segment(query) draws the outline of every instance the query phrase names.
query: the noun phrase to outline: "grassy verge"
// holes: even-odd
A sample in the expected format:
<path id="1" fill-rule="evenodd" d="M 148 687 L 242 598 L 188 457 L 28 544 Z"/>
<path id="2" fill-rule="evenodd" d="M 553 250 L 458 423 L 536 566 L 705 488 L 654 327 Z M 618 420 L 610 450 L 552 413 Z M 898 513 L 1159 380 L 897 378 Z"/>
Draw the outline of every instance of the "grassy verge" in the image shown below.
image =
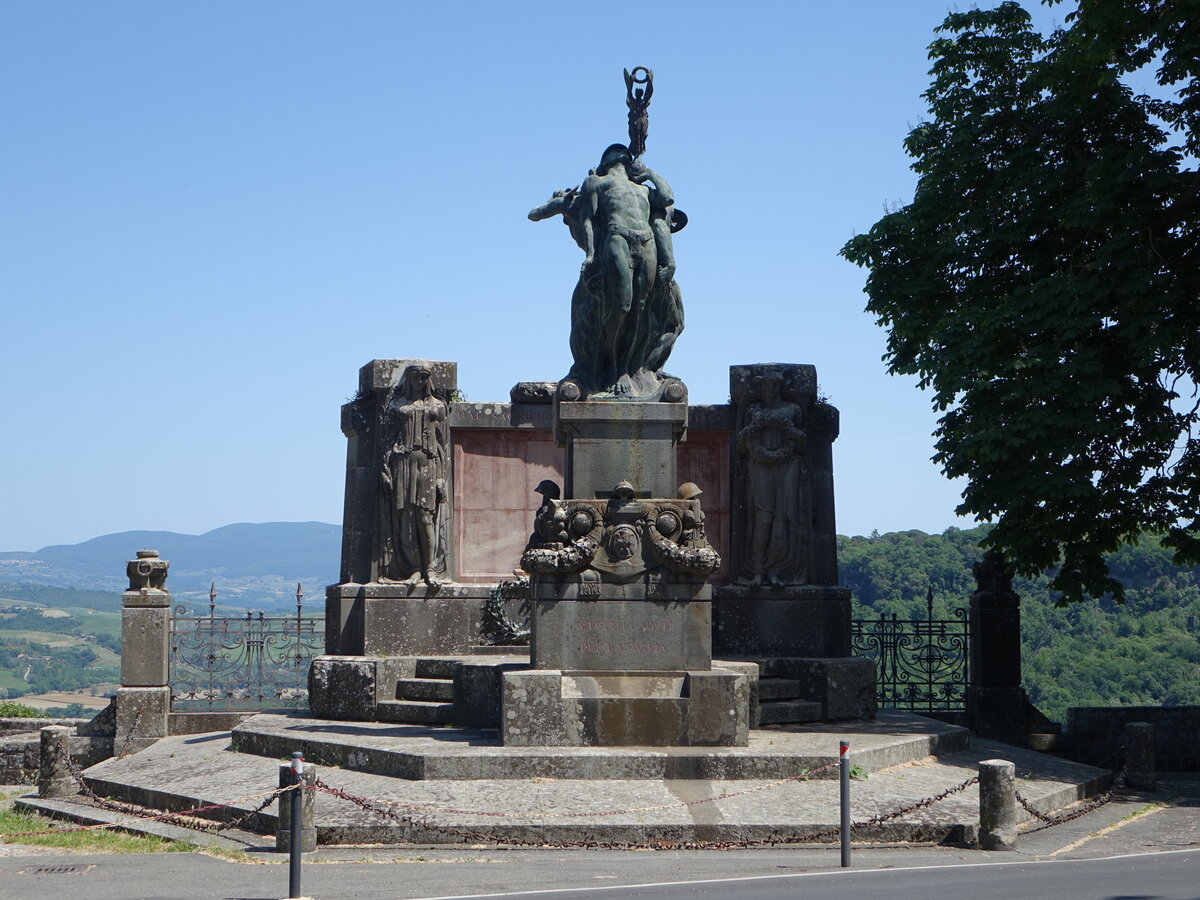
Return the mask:
<path id="1" fill-rule="evenodd" d="M 134 835 L 113 829 L 94 829 L 86 831 L 70 831 L 78 826 L 37 815 L 20 812 L 10 808 L 0 809 L 0 842 L 56 848 L 80 852 L 107 853 L 193 852 L 202 848 L 190 842 L 173 841 L 155 836 Z M 26 832 L 49 832 L 45 834 L 26 834 Z"/>

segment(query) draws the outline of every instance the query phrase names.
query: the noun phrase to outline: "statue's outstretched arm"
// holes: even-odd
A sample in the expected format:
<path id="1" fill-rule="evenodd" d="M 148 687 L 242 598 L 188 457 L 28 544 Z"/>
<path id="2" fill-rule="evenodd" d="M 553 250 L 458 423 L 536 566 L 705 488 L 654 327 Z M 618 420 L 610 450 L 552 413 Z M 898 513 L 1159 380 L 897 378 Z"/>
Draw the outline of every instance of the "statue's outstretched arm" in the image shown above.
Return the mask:
<path id="1" fill-rule="evenodd" d="M 533 221 L 540 221 L 566 212 L 569 206 L 568 191 L 557 191 L 547 202 L 533 208 L 528 214 L 528 218 Z"/>

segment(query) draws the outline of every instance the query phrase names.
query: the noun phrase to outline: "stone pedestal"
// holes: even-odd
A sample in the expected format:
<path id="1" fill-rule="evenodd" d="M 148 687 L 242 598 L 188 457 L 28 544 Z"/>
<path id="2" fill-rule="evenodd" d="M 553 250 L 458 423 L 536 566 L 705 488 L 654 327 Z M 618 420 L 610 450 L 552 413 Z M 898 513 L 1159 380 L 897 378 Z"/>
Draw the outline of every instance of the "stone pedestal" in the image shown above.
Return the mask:
<path id="1" fill-rule="evenodd" d="M 169 640 L 172 596 L 164 586 L 170 565 L 153 550 L 139 550 L 136 559 L 127 562 L 129 589 L 122 594 L 122 626 L 121 685 L 115 696 L 114 752 L 120 754 L 144 749 L 168 734 L 171 690 L 169 684 Z"/>
<path id="2" fill-rule="evenodd" d="M 555 439 L 566 446 L 566 470 L 563 497 L 584 499 L 607 498 L 618 481 L 629 481 L 638 497 L 673 497 L 678 486 L 676 467 L 676 447 L 685 437 L 688 415 L 687 402 L 587 401 L 568 402 L 557 398 L 554 408 Z"/>
<path id="3" fill-rule="evenodd" d="M 450 584 L 431 586 L 423 584 L 362 584 L 344 583 L 328 587 L 326 593 L 326 651 L 331 654 L 381 656 L 424 654 L 439 655 L 466 653 L 477 640 L 481 608 L 480 589 Z"/>
<path id="4" fill-rule="evenodd" d="M 748 739 L 749 680 L 742 674 L 721 669 L 685 672 L 595 672 L 538 669 L 506 673 L 503 682 L 502 738 L 506 746 L 746 746 Z"/>
<path id="5" fill-rule="evenodd" d="M 715 624 L 714 651 L 720 657 L 850 657 L 851 595 L 848 588 L 811 585 L 781 586 L 755 586 L 732 584 L 717 588 L 714 593 L 718 610 Z"/>

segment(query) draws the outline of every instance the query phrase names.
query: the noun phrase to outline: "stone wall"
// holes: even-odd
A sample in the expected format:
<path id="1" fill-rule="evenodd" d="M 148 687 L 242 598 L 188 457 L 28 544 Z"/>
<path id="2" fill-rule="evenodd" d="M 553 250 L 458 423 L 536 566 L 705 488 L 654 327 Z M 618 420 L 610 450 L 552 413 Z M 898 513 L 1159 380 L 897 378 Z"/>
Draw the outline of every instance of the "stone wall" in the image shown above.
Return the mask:
<path id="1" fill-rule="evenodd" d="M 76 728 L 92 720 L 71 718 L 16 718 L 2 717 L 0 721 L 0 784 L 34 784 L 37 778 L 40 758 L 40 729 L 45 726 L 58 725 Z M 90 766 L 111 755 L 111 739 L 76 734 L 70 738 L 71 757 L 82 767 Z"/>
<path id="2" fill-rule="evenodd" d="M 1123 731 L 1126 724 L 1132 722 L 1146 722 L 1155 725 L 1156 765 L 1159 772 L 1200 771 L 1200 706 L 1179 707 L 1077 707 L 1068 709 L 1067 732 L 1073 746 L 1073 758 L 1085 763 L 1107 767 L 1114 767 L 1123 742 Z"/>

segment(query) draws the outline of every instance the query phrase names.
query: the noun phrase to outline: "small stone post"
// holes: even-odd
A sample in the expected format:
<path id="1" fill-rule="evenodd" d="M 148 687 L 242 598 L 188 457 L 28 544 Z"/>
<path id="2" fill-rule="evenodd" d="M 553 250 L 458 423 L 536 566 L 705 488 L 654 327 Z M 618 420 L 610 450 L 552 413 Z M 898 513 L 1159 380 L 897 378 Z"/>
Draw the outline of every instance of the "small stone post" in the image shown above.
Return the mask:
<path id="1" fill-rule="evenodd" d="M 310 789 L 316 784 L 316 767 L 310 763 L 304 763 L 302 776 L 307 788 L 301 792 L 301 804 L 302 827 L 300 848 L 303 853 L 315 852 L 317 848 L 315 822 L 315 802 L 316 792 Z M 280 852 L 289 852 L 291 848 L 291 814 L 294 791 L 289 791 L 279 795 L 276 838 L 276 850 Z M 279 788 L 293 785 L 293 771 L 291 762 L 280 764 L 279 777 Z"/>
<path id="2" fill-rule="evenodd" d="M 1017 804 L 1015 794 L 1015 764 L 1009 761 L 993 759 L 980 762 L 979 775 L 979 804 L 980 816 L 979 845 L 981 849 L 992 851 L 1007 851 L 1016 849 Z"/>
<path id="3" fill-rule="evenodd" d="M 70 739 L 73 729 L 68 726 L 44 726 L 40 731 L 40 761 L 37 785 L 39 798 L 60 798 L 73 796 L 78 792 L 73 780 L 69 765 Z"/>
<path id="4" fill-rule="evenodd" d="M 1126 751 L 1126 782 L 1129 787 L 1151 791 L 1157 787 L 1156 765 L 1155 729 L 1153 724 L 1144 722 L 1129 722 L 1124 727 L 1124 735 Z"/>
<path id="5" fill-rule="evenodd" d="M 128 589 L 122 595 L 121 685 L 116 694 L 116 726 L 114 738 L 114 754 L 120 754 L 142 750 L 168 734 L 168 719 L 170 710 L 169 663 L 169 635 L 172 597 L 165 586 L 169 563 L 161 559 L 156 550 L 138 550 L 135 559 L 127 562 Z"/>

